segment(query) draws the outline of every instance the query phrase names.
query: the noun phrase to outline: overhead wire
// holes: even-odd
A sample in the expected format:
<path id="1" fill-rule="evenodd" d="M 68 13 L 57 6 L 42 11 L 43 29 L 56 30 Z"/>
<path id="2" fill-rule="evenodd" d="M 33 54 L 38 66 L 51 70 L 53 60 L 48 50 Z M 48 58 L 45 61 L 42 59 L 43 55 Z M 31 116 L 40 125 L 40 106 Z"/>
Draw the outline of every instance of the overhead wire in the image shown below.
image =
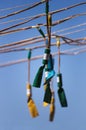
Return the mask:
<path id="1" fill-rule="evenodd" d="M 77 51 L 78 49 L 80 49 L 80 48 L 67 49 L 68 50 L 62 51 L 60 52 L 61 55 L 76 55 L 81 53 L 86 52 L 86 48 L 85 47 L 83 47 L 85 49 Z M 27 62 L 28 60 L 26 57 L 25 59 L 20 59 L 21 60 L 11 61 L 10 62 L 9 61 L 5 63 L 0 64 L 0 69 L 1 67 L 11 66 L 11 65 L 19 64 L 19 63 Z M 37 59 L 43 58 L 43 55 L 35 56 L 31 58 L 31 60 L 37 60 Z M 55 56 L 58 55 L 58 52 L 54 52 L 52 55 L 52 56 Z M 76 52 L 70 52 L 71 50 Z M 75 50 L 76 50 L 76 51 Z"/>
<path id="2" fill-rule="evenodd" d="M 11 10 L 17 8 L 21 8 L 27 6 L 32 6 L 29 4 L 24 4 L 22 5 L 17 5 L 12 7 L 6 8 L 1 8 L 0 11 L 4 11 Z M 73 8 L 77 6 L 79 6 L 85 4 L 86 4 L 86 2 L 80 2 L 82 3 L 75 4 L 71 6 L 64 8 L 60 9 L 60 11 L 64 10 L 65 8 L 65 10 L 68 9 Z"/>
<path id="3" fill-rule="evenodd" d="M 65 18 L 57 21 L 53 22 L 53 26 L 55 26 L 66 21 L 76 17 L 86 15 L 86 12 L 83 13 L 77 14 L 76 14 Z M 25 62 L 28 60 L 26 59 L 21 59 L 21 60 L 9 62 L 5 64 L 0 64 L 0 67 L 3 67 L 11 65 L 20 63 Z M 75 52 L 70 52 L 70 50 L 68 51 L 69 50 L 61 52 L 61 54 L 73 55 L 78 54 L 84 52 L 86 52 L 86 51 L 85 47 L 84 50 L 80 50 Z M 49 12 L 52 13 L 53 13 L 53 14 L 58 12 L 62 12 L 61 11 L 69 9 L 80 5 L 86 4 L 86 2 L 81 2 L 83 3 L 76 4 L 66 8 L 61 9 L 57 11 Z M 35 28 L 37 28 L 37 26 L 46 26 L 46 24 L 38 24 L 40 25 L 26 27 L 24 28 L 20 28 L 18 29 L 23 29 L 19 31 Z M 18 48 L 14 50 L 12 51 L 14 51 L 28 50 L 28 48 Z M 42 56 L 35 56 L 37 57 L 32 57 L 32 60 L 34 60 L 44 57 Z M 9 33 L 11 31 L 17 31 L 15 30 L 11 30 L 9 31 L 5 31 L 0 34 L 3 35 L 5 33 Z M 42 41 L 44 40 L 40 37 L 39 39 L 35 39 L 34 42 L 30 41 L 33 42 L 31 43 L 38 42 L 37 40 Z M 36 46 L 31 49 L 36 49 L 40 48 Z M 57 52 L 52 54 L 54 55 L 53 56 L 57 55 L 59 53 Z M 20 44 L 24 43 L 24 39 L 23 41 L 20 41 Z M 75 40 L 72 42 L 77 42 L 78 41 L 79 43 L 79 40 Z M 39 46 L 42 47 L 46 47 L 43 45 Z M 18 45 L 14 43 L 14 47 L 16 45 Z M 83 25 L 79 25 L 82 26 L 86 24 L 81 24 Z M 9 49 L 8 47 L 9 52 L 10 51 L 11 51 L 13 50 L 9 50 Z M 69 41 L 69 43 L 71 42 L 73 41 Z M 13 15 L 15 14 L 10 13 Z M 36 18 L 38 16 L 37 14 Z M 41 14 L 44 15 L 46 14 Z M 29 41 L 25 41 L 28 42 L 29 42 Z M 14 48 L 10 48 L 11 49 L 12 49 Z M 5 15 L 4 17 L 6 17 Z M 40 15 L 39 17 L 41 17 Z M 3 31 L 2 29 L 1 31 Z M 55 45 L 54 43 L 53 45 Z M 9 44 L 8 46 L 10 46 Z M 1 49 L 0 51 L 2 51 Z M 77 26 L 78 28 L 78 25 Z"/>
<path id="4" fill-rule="evenodd" d="M 32 16 L 26 16 L 28 17 L 24 17 L 15 19 L 2 22 L 0 22 L 0 25 L 3 25 L 8 24 L 14 22 L 20 21 L 21 20 L 22 21 L 27 19 L 31 17 Z"/>
<path id="5" fill-rule="evenodd" d="M 18 42 L 15 42 L 10 44 L 5 44 L 5 45 L 0 46 L 0 50 L 1 52 L 4 50 L 5 51 L 6 50 L 6 51 L 10 49 L 15 49 L 15 48 L 18 48 L 23 46 L 30 45 L 30 44 L 34 44 L 35 43 L 41 42 L 45 40 L 39 36 L 37 40 L 36 37 L 30 39 L 24 40 Z M 85 42 L 83 43 L 82 42 L 79 42 L 79 40 L 76 39 L 70 39 L 70 41 L 66 41 L 68 44 L 73 45 L 69 43 L 73 43 L 73 42 L 76 42 L 77 43 L 77 45 L 84 45 L 85 44 Z M 55 39 L 55 36 L 52 36 L 52 38 L 54 38 Z M 63 37 L 63 36 L 59 36 L 59 37 Z M 33 40 L 30 40 L 33 39 Z M 67 38 L 66 38 L 67 39 Z M 74 45 L 74 44 L 73 44 Z"/>
<path id="6" fill-rule="evenodd" d="M 37 37 L 29 38 L 29 39 L 22 40 L 17 42 L 9 43 L 8 44 L 5 44 L 0 46 L 1 49 L 3 49 L 7 47 L 8 48 L 8 47 L 12 47 L 8 49 L 13 49 L 15 45 L 15 48 L 17 48 L 22 46 L 30 45 L 30 44 L 33 44 L 37 42 L 38 43 L 38 42 L 41 42 L 45 40 L 41 36 L 36 36 Z M 68 34 L 68 35 L 72 33 L 64 33 L 64 36 Z M 72 34 L 77 32 L 76 31 L 73 31 Z M 52 35 L 55 34 L 55 32 L 54 33 L 52 33 Z M 83 30 L 81 29 L 82 32 Z M 81 31 L 79 30 L 79 32 Z M 52 38 L 54 38 L 53 36 Z M 62 36 L 61 34 L 60 35 Z M 47 35 L 44 35 L 47 36 Z M 78 32 L 78 31 L 77 31 Z M 13 47 L 12 46 L 13 46 Z"/>
<path id="7" fill-rule="evenodd" d="M 45 13 L 41 14 L 28 18 L 30 19 L 28 20 L 23 21 L 25 22 L 21 22 L 17 24 L 10 26 L 1 30 L 0 31 L 0 32 L 8 30 L 18 26 L 22 25 L 31 21 L 35 19 L 39 18 L 43 16 L 47 16 L 46 15 Z M 48 13 L 51 15 L 56 14 L 54 13 L 59 13 L 63 11 L 69 10 L 70 9 L 81 5 L 86 4 L 86 2 L 82 2 L 82 3 L 75 4 L 71 6 L 66 7 L 61 9 L 50 12 Z"/>
<path id="8" fill-rule="evenodd" d="M 22 31 L 31 29 L 36 28 L 39 26 L 47 26 L 46 22 L 45 24 L 37 24 L 39 25 L 25 27 L 12 30 L 1 32 L 0 31 L 0 35 L 4 35 L 8 34 Z M 52 23 L 52 26 L 55 26 L 64 22 L 72 19 L 77 17 L 86 15 L 86 12 L 83 13 L 72 15 L 63 19 L 58 20 Z"/>
<path id="9" fill-rule="evenodd" d="M 44 43 L 43 45 L 35 46 L 27 48 L 18 48 L 25 45 L 25 42 L 24 45 L 20 45 L 16 47 L 17 46 L 7 47 L 9 48 L 4 48 L 0 49 L 0 53 L 5 53 L 12 52 L 21 51 L 30 50 L 28 49 L 32 50 L 41 48 L 45 47 Z M 66 37 L 60 36 L 58 37 L 61 37 L 63 40 L 63 42 L 61 42 L 61 44 L 65 44 L 74 45 L 86 45 L 86 41 L 85 43 L 86 39 L 86 38 L 72 39 Z M 55 46 L 57 44 L 53 43 L 52 42 L 51 46 Z M 84 43 L 80 42 L 83 40 L 84 40 Z M 64 38 L 66 39 L 64 40 L 63 38 Z M 54 36 L 53 38 L 55 38 Z M 35 40 L 34 42 L 36 42 Z M 39 38 L 39 40 L 40 40 L 40 39 Z M 70 41 L 67 41 L 68 40 Z M 39 42 L 39 41 L 38 40 L 38 42 Z"/>
<path id="10" fill-rule="evenodd" d="M 24 43 L 26 43 L 30 41 L 32 41 L 42 38 L 41 36 L 37 36 L 35 37 L 34 37 L 27 39 L 16 42 L 5 44 L 0 46 L 0 48 L 2 48 L 12 46 Z M 43 40 L 44 40 L 44 39 L 43 38 Z"/>
<path id="11" fill-rule="evenodd" d="M 33 8 L 37 6 L 46 2 L 46 0 L 41 0 L 43 1 L 37 2 L 28 7 L 21 10 L 19 10 L 15 12 L 10 13 L 6 15 L 0 17 L 0 19 L 3 19 L 17 14 L 24 12 Z"/>
<path id="12" fill-rule="evenodd" d="M 86 23 L 82 23 L 77 25 L 76 25 L 62 29 L 59 30 L 52 33 L 53 34 L 57 34 L 55 33 L 59 32 L 57 33 L 62 32 L 72 29 L 73 29 L 77 27 L 80 27 L 86 25 Z M 33 39 L 32 37 L 30 40 L 32 40 L 37 39 L 42 37 L 38 36 Z M 23 42 L 27 42 L 29 39 L 26 39 L 27 40 L 22 41 L 24 40 L 20 41 L 20 43 Z M 66 33 L 63 35 L 68 35 Z M 71 32 L 74 33 L 76 32 Z M 83 31 L 82 29 L 81 31 Z M 62 35 L 61 33 L 60 35 Z M 13 44 L 15 44 L 14 42 Z M 10 43 L 9 45 L 11 45 Z"/>
<path id="13" fill-rule="evenodd" d="M 31 6 L 31 4 L 25 4 L 21 5 L 17 5 L 12 7 L 5 8 L 1 8 L 0 11 L 1 12 L 2 12 L 15 9 L 18 8 L 26 7 L 27 6 Z"/>
<path id="14" fill-rule="evenodd" d="M 19 51 L 27 51 L 28 50 L 40 49 L 40 48 L 43 48 L 46 47 L 45 44 L 42 45 L 39 45 L 40 46 L 26 47 L 26 48 L 6 48 L 6 49 L 2 49 L 2 50 L 0 50 L 0 53 L 19 52 Z M 86 41 L 86 39 L 85 38 L 76 39 L 73 42 L 80 41 L 80 40 L 84 40 L 85 39 L 85 41 Z M 64 44 L 68 44 L 64 41 L 61 42 L 61 45 L 63 44 L 64 45 Z M 56 46 L 56 43 L 52 43 L 51 46 Z M 82 45 L 84 45 L 85 48 L 86 42 L 83 44 Z M 74 45 L 74 44 L 70 44 L 70 45 Z M 68 42 L 71 43 L 71 41 Z M 76 44 L 75 45 L 76 45 Z"/>
<path id="15" fill-rule="evenodd" d="M 80 32 L 83 31 L 85 31 L 86 29 L 86 28 L 82 28 L 84 29 L 81 29 L 69 32 L 61 34 L 62 35 L 64 36 L 67 35 Z"/>
<path id="16" fill-rule="evenodd" d="M 80 2 L 82 3 L 74 4 L 74 5 L 63 8 L 60 9 L 55 11 L 50 12 L 49 11 L 50 15 L 64 11 L 68 10 L 72 8 L 86 4 L 86 2 Z M 43 3 L 47 1 L 46 0 L 42 0 L 42 1 L 34 4 L 29 7 L 24 9 L 25 10 L 21 10 L 17 12 L 20 13 L 25 11 L 30 9 L 27 8 L 33 8 L 35 7 L 33 6 L 38 6 L 38 5 Z M 16 15 L 16 12 L 13 12 L 13 14 L 9 14 L 5 16 L 2 16 L 1 19 L 14 15 Z M 47 15 L 45 14 L 44 12 L 43 16 Z"/>
<path id="17" fill-rule="evenodd" d="M 52 33 L 54 34 L 55 32 L 55 34 L 58 33 L 70 30 L 70 29 L 74 29 L 78 27 L 85 26 L 86 24 L 86 22 L 82 23 L 81 23 L 77 25 L 72 26 L 58 30 Z"/>

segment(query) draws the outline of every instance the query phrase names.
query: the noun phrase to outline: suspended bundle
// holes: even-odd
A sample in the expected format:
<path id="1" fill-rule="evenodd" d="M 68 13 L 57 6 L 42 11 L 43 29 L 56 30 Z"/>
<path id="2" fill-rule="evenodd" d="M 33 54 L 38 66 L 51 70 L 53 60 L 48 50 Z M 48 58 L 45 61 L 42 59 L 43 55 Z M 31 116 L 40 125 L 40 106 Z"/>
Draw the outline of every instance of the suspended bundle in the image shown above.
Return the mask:
<path id="1" fill-rule="evenodd" d="M 27 20 L 18 24 L 5 28 L 0 31 L 1 33 L 1 35 L 9 34 L 10 33 L 19 31 L 24 30 L 35 28 L 38 30 L 41 35 L 42 36 L 35 37 L 30 39 L 19 41 L 21 42 L 15 42 L 11 44 L 1 45 L 1 53 L 6 52 L 16 51 L 23 50 L 28 50 L 28 48 L 16 48 L 18 47 L 25 46 L 27 42 L 27 44 L 33 44 L 33 43 L 41 41 L 41 39 L 44 40 L 45 44 L 44 54 L 43 57 L 42 61 L 42 65 L 40 65 L 36 73 L 33 83 L 33 84 L 31 87 L 30 78 L 30 64 L 31 54 L 31 50 L 29 50 L 28 56 L 28 81 L 26 85 L 27 104 L 31 117 L 37 117 L 39 114 L 35 103 L 33 99 L 32 90 L 32 86 L 37 88 L 40 88 L 42 83 L 43 72 L 45 72 L 44 83 L 43 82 L 44 87 L 44 91 L 43 104 L 44 107 L 49 106 L 49 121 L 53 121 L 54 120 L 55 112 L 55 95 L 52 84 L 53 77 L 55 76 L 54 65 L 54 61 L 52 57 L 51 48 L 51 27 L 68 20 L 78 16 L 81 16 L 86 15 L 86 13 L 82 13 L 73 15 L 71 16 L 57 21 L 52 24 L 52 15 L 57 12 L 59 12 L 63 10 L 68 10 L 66 9 L 72 8 L 79 5 L 81 5 L 79 4 L 74 5 L 67 8 L 61 9 L 57 11 L 55 11 L 49 12 L 49 0 L 42 0 L 42 2 L 38 2 L 38 5 L 45 2 L 46 2 L 45 9 L 46 14 L 40 14 L 36 16 L 34 16 Z M 72 52 L 64 51 L 60 52 L 60 39 L 57 35 L 56 40 L 57 40 L 56 44 L 58 48 L 58 65 L 57 80 L 57 84 L 58 88 L 57 92 L 59 99 L 59 101 L 62 107 L 67 107 L 68 105 L 68 104 L 65 91 L 63 87 L 63 82 L 62 78 L 63 78 L 62 74 L 60 70 L 60 56 L 61 52 L 63 54 L 77 54 L 81 53 L 79 51 L 75 51 L 75 49 L 72 49 L 68 50 Z M 19 28 L 14 30 L 10 30 L 11 29 L 18 26 L 22 25 L 29 22 L 30 21 L 45 15 L 46 15 L 46 23 L 44 24 L 38 24 L 35 26 L 30 26 L 22 28 Z M 85 45 L 85 42 L 81 42 L 82 40 L 86 40 L 84 39 L 77 39 L 73 40 L 65 37 L 63 36 L 59 36 L 66 42 L 63 42 L 72 45 Z M 44 33 L 41 27 L 45 26 L 47 30 L 47 34 Z M 40 46 L 32 47 L 32 49 L 36 48 L 44 47 L 44 45 Z M 33 57 L 32 60 L 38 58 L 43 56 L 39 56 L 37 57 Z M 54 34 L 57 32 L 54 32 L 53 34 L 52 32 L 52 37 L 56 38 Z M 21 12 L 26 10 L 25 8 L 24 10 L 18 11 L 17 14 Z M 9 14 L 9 16 L 15 15 L 15 11 L 14 13 Z M 0 18 L 2 19 L 8 17 L 8 15 L 5 16 Z M 79 50 L 84 52 L 85 51 L 86 53 L 86 48 L 85 50 Z M 86 2 L 82 2 L 81 4 L 85 4 L 86 4 Z M 17 63 L 21 63 L 21 61 L 17 62 L 15 62 L 15 64 Z M 70 29 L 73 29 L 75 27 L 70 27 Z M 66 30 L 67 32 L 68 28 L 67 28 L 63 30 Z M 62 32 L 62 30 L 58 31 L 58 32 Z M 22 62 L 27 61 L 27 59 L 25 60 Z M 12 61 L 11 64 L 14 64 Z M 7 65 L 10 65 L 8 62 Z M 34 7 L 37 6 L 36 4 Z M 8 30 L 10 31 L 6 31 L 6 30 Z M 67 34 L 66 32 L 65 36 Z M 18 46 L 15 45 L 19 44 L 18 45 Z M 27 10 L 29 9 L 28 7 Z M 80 26 L 79 24 L 78 27 Z M 79 47 L 78 50 L 80 49 Z M 31 6 L 30 8 L 32 8 Z M 79 29 L 78 31 L 80 31 Z M 71 33 L 70 31 L 69 33 Z M 63 33 L 62 35 L 64 35 Z"/>
<path id="2" fill-rule="evenodd" d="M 37 29 L 41 35 L 44 39 L 46 47 L 44 51 L 44 55 L 42 61 L 42 65 L 41 65 L 36 73 L 33 83 L 33 87 L 40 88 L 42 80 L 43 74 L 44 70 L 45 71 L 44 86 L 44 91 L 43 106 L 45 107 L 49 105 L 50 110 L 49 115 L 49 121 L 53 121 L 54 120 L 55 112 L 55 97 L 53 87 L 51 84 L 52 84 L 53 77 L 55 76 L 54 65 L 54 61 L 52 57 L 51 50 L 51 33 L 52 19 L 51 15 L 49 13 L 49 3 L 50 2 L 46 1 L 46 14 L 47 30 L 47 34 L 48 38 L 47 39 L 44 33 L 40 27 L 41 26 L 37 26 Z M 66 107 L 68 106 L 66 97 L 65 92 L 62 86 L 63 86 L 62 81 L 62 74 L 60 72 L 60 38 L 56 37 L 57 41 L 56 44 L 58 48 L 58 70 L 57 77 L 58 91 L 58 95 L 60 103 L 62 107 Z M 39 115 L 35 104 L 33 100 L 32 99 L 32 91 L 31 86 L 28 82 L 27 86 L 28 92 L 27 90 L 28 101 L 27 99 L 28 105 L 28 106 L 30 113 L 32 117 L 35 117 Z M 30 60 L 31 54 L 29 52 L 28 61 L 31 61 Z M 27 62 L 29 63 L 31 62 L 29 62 Z"/>
<path id="3" fill-rule="evenodd" d="M 43 74 L 44 66 L 43 66 L 39 67 L 39 68 L 35 77 L 34 81 L 33 82 L 33 86 L 39 88 L 40 88 L 42 79 Z"/>
<path id="4" fill-rule="evenodd" d="M 44 107 L 48 105 L 49 103 L 50 107 L 49 120 L 49 121 L 53 121 L 54 120 L 55 108 L 55 100 L 53 87 L 51 83 L 52 83 L 52 79 L 55 74 L 54 69 L 54 64 L 53 59 L 51 53 L 48 60 L 48 63 L 45 68 L 45 77 L 44 88 L 45 92 L 43 101 L 43 105 Z"/>
<path id="5" fill-rule="evenodd" d="M 50 111 L 49 120 L 52 121 L 54 120 L 55 110 L 55 99 L 54 92 L 52 92 L 52 95 L 50 105 Z"/>
<path id="6" fill-rule="evenodd" d="M 30 63 L 31 53 L 31 49 L 28 54 L 28 82 L 26 86 L 27 92 L 27 104 L 31 117 L 33 117 L 33 118 L 38 116 L 39 114 L 36 106 L 35 103 L 32 98 L 32 88 L 30 82 Z"/>
<path id="7" fill-rule="evenodd" d="M 52 54 L 50 53 L 51 41 L 51 27 L 52 23 L 51 16 L 49 13 L 49 2 L 46 2 L 46 14 L 47 28 L 48 42 L 47 46 L 46 44 L 45 54 L 45 58 L 44 58 L 43 62 L 45 65 L 45 75 L 44 88 L 45 92 L 43 101 L 43 105 L 46 106 L 49 104 L 50 104 L 50 108 L 49 121 L 53 121 L 55 112 L 55 102 L 54 91 L 51 85 L 52 79 L 53 78 L 55 74 L 54 67 L 54 61 L 52 57 Z"/>
<path id="8" fill-rule="evenodd" d="M 58 48 L 58 72 L 57 77 L 58 91 L 58 95 L 60 103 L 62 107 L 67 107 L 68 106 L 66 97 L 65 92 L 62 86 L 62 74 L 60 72 L 60 38 L 58 37 L 56 37 L 57 42 L 56 43 L 56 44 Z"/>

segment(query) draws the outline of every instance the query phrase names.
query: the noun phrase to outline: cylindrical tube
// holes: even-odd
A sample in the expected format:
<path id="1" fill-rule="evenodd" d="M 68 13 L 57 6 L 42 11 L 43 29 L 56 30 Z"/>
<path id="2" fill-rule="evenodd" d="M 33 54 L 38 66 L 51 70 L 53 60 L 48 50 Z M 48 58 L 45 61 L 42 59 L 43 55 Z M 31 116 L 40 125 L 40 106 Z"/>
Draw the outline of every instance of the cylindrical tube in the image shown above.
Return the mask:
<path id="1" fill-rule="evenodd" d="M 44 52 L 43 61 L 42 62 L 44 65 L 48 63 L 48 57 L 50 53 L 50 49 L 48 48 L 46 48 Z"/>
<path id="2" fill-rule="evenodd" d="M 60 73 L 58 74 L 57 75 L 57 81 L 58 87 L 62 87 L 62 74 Z"/>
<path id="3" fill-rule="evenodd" d="M 31 90 L 31 86 L 28 82 L 26 86 L 26 91 L 27 97 L 29 97 L 30 98 L 32 94 Z"/>

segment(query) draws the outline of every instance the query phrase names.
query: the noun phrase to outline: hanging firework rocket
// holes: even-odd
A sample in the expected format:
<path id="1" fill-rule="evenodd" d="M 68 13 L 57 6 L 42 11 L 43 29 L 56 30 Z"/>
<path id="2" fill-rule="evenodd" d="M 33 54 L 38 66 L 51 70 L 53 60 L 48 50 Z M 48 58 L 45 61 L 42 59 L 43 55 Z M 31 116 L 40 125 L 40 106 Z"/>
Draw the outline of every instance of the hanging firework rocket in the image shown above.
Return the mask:
<path id="1" fill-rule="evenodd" d="M 62 86 L 63 85 L 62 82 L 62 74 L 60 72 L 60 38 L 58 37 L 56 37 L 57 42 L 56 43 L 56 44 L 58 48 L 58 72 L 57 77 L 58 91 L 58 95 L 60 103 L 62 107 L 67 107 L 67 101 L 66 97 L 65 92 Z"/>
<path id="2" fill-rule="evenodd" d="M 27 92 L 27 104 L 30 114 L 33 118 L 38 116 L 38 114 L 39 116 L 38 111 L 34 102 L 32 98 L 32 91 L 31 87 L 32 89 L 30 82 L 30 62 L 31 54 L 31 50 L 29 50 L 28 57 L 28 82 L 26 86 Z"/>

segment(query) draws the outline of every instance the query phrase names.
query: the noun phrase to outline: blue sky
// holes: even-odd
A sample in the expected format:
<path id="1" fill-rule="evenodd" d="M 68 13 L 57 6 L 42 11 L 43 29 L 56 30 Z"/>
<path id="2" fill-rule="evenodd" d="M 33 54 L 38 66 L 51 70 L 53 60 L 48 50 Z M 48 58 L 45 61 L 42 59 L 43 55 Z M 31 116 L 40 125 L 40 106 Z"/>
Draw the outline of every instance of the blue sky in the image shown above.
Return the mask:
<path id="1" fill-rule="evenodd" d="M 85 80 L 86 74 L 86 69 L 85 71 L 86 64 L 85 60 L 86 56 L 85 52 L 77 55 L 62 55 L 61 58 L 61 72 L 63 75 L 63 87 L 65 90 L 68 102 L 68 107 L 63 109 L 60 105 L 57 93 L 57 89 L 58 89 L 56 81 L 56 74 L 55 76 L 53 80 L 54 80 L 53 86 L 55 91 L 55 100 L 56 100 L 55 104 L 56 108 L 55 117 L 53 122 L 49 122 L 49 106 L 45 108 L 42 105 L 44 93 L 43 86 L 42 84 L 40 89 L 34 88 L 32 88 L 33 92 L 33 98 L 37 106 L 39 113 L 39 117 L 32 119 L 30 116 L 27 106 L 26 87 L 28 70 L 27 69 L 27 63 L 18 64 L 2 68 L 0 68 L 0 129 L 3 130 L 33 130 L 37 129 L 38 130 L 43 129 L 48 130 L 46 129 L 52 130 L 56 129 L 63 130 L 61 129 L 70 130 L 76 130 L 74 129 L 82 130 L 86 129 L 86 115 L 85 113 L 86 109 L 86 105 L 85 101 L 86 97 L 86 78 Z M 18 41 L 26 39 L 40 35 L 35 28 L 31 30 L 23 31 L 16 33 L 11 34 L 2 36 L 0 38 L 0 45 L 1 45 Z M 1 20 L 0 21 L 0 22 L 4 22 L 15 19 L 22 18 L 29 16 L 33 16 L 37 14 L 42 13 L 45 11 L 45 4 L 43 4 L 33 9 L 11 17 Z M 27 58 L 28 51 L 19 52 L 14 52 L 2 54 L 0 54 L 0 64 L 8 61 L 12 61 L 20 59 Z M 56 10 L 62 8 L 81 2 L 85 2 L 85 0 L 71 0 L 73 1 L 67 0 L 61 0 L 59 1 L 55 0 L 51 0 L 50 5 L 50 11 Z M 56 14 L 53 17 L 53 21 L 67 17 L 71 15 L 86 12 L 86 5 L 82 5 L 82 6 L 74 8 L 73 9 Z M 61 24 L 52 28 L 52 31 L 55 31 L 66 28 L 83 23 L 85 23 L 86 19 L 86 16 L 81 16 L 68 21 Z M 0 9 L 4 8 L 13 7 L 17 5 L 30 4 L 37 2 L 39 1 L 37 0 L 30 1 L 22 0 L 14 0 L 16 1 L 8 0 L 0 0 L 1 4 L 0 5 Z M 31 61 L 31 79 L 30 81 L 32 85 L 36 73 L 38 68 L 42 65 L 42 59 L 37 60 Z M 46 22 L 45 17 L 44 17 L 33 21 L 19 27 L 23 27 L 35 25 L 39 23 L 43 23 Z M 75 33 L 68 35 L 65 36 L 71 38 L 73 38 L 71 39 L 85 37 L 86 35 L 86 31 L 82 31 L 82 32 Z M 32 56 L 43 54 L 44 50 L 44 48 L 36 50 L 32 51 Z M 65 49 L 75 48 L 75 46 L 71 46 L 65 44 L 65 45 L 61 46 L 61 50 L 67 50 Z M 55 56 L 55 71 L 57 75 L 58 64 L 57 57 L 58 56 Z M 11 23 L 4 25 L 5 24 L 0 24 L 1 29 L 11 25 L 13 25 Z M 10 13 L 10 11 L 2 11 L 4 12 L 0 12 L 0 16 L 7 15 L 5 14 Z M 51 52 L 53 52 L 57 51 L 57 47 L 53 47 Z M 84 29 L 85 27 L 86 26 L 82 26 L 76 29 Z M 68 31 L 62 32 L 64 33 L 74 31 L 73 29 Z M 43 30 L 46 34 L 46 28 L 42 27 Z M 38 43 L 38 44 L 42 45 L 44 43 L 42 42 Z M 57 41 L 55 39 L 51 41 L 53 42 Z M 36 44 L 35 44 L 31 46 L 37 45 L 37 42 Z"/>

